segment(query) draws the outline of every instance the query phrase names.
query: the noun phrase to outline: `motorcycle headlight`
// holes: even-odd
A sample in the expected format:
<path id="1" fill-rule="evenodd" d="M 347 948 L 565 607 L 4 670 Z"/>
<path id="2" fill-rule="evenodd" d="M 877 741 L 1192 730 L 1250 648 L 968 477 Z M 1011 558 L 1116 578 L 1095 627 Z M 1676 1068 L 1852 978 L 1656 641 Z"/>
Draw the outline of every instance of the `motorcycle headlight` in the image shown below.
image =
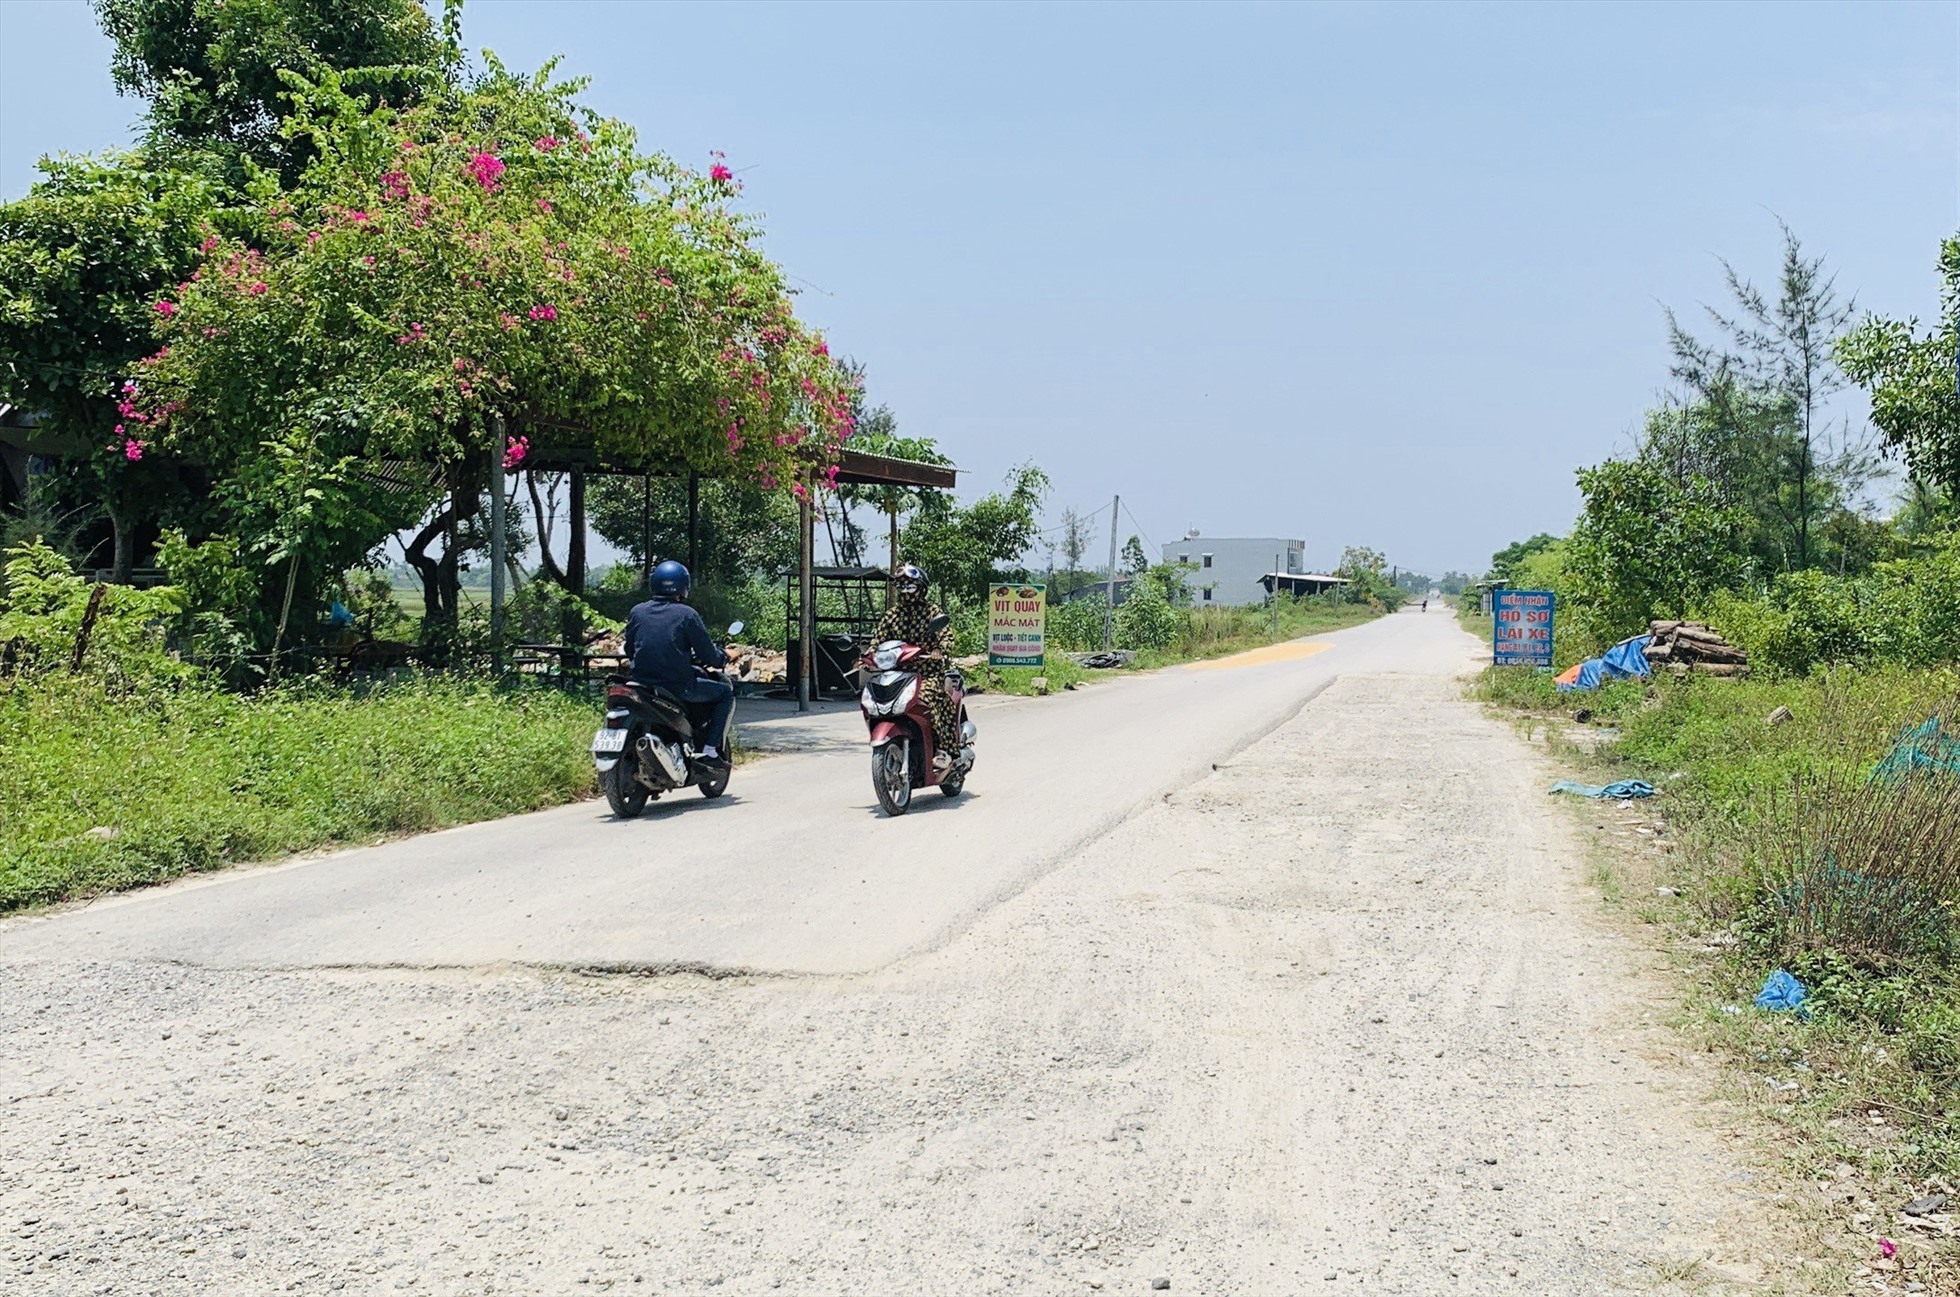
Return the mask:
<path id="1" fill-rule="evenodd" d="M 898 642 L 887 642 L 876 647 L 872 654 L 873 666 L 882 671 L 889 671 L 896 668 L 902 647 Z"/>

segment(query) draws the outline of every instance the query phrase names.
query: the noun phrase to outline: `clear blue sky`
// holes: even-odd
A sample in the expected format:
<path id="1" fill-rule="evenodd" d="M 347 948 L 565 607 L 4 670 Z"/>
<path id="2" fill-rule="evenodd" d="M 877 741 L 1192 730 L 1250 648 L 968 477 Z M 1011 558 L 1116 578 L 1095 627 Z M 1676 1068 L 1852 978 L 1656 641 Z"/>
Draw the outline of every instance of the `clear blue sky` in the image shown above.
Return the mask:
<path id="1" fill-rule="evenodd" d="M 1718 299 L 1721 255 L 1764 277 L 1773 271 L 1780 214 L 1871 310 L 1932 315 L 1936 243 L 1960 216 L 1960 6 L 1945 4 L 1374 6 L 659 5 L 476 0 L 466 12 L 466 39 L 524 68 L 560 53 L 600 108 L 636 123 L 646 143 L 697 165 L 722 148 L 767 220 L 770 249 L 806 288 L 800 308 L 869 369 L 871 397 L 894 406 L 904 431 L 937 437 L 983 488 L 1031 457 L 1055 477 L 1055 504 L 1093 510 L 1117 490 L 1156 542 L 1182 534 L 1304 536 L 1316 565 L 1359 543 L 1423 570 L 1478 568 L 1510 538 L 1567 527 L 1578 503 L 1571 472 L 1622 448 L 1667 376 L 1661 308 Z M 138 106 L 113 95 L 104 42 L 80 0 L 0 0 L 0 198 L 23 194 L 38 154 L 124 143 Z"/>

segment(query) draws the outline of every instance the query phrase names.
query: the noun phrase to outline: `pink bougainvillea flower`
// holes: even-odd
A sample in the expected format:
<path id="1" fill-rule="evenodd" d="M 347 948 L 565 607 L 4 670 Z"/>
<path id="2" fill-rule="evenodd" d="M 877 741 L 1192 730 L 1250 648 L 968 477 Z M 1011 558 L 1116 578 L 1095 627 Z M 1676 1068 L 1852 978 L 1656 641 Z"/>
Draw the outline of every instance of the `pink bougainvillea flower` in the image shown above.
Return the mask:
<path id="1" fill-rule="evenodd" d="M 253 296 L 264 295 L 268 290 L 268 286 L 265 281 L 259 280 L 251 283 L 248 287 L 248 292 Z"/>
<path id="2" fill-rule="evenodd" d="M 217 236 L 213 235 L 206 238 L 200 245 L 200 251 L 206 253 L 213 251 L 219 245 L 219 240 Z"/>
<path id="3" fill-rule="evenodd" d="M 727 183 L 732 181 L 734 177 L 732 171 L 725 163 L 717 162 L 710 167 L 710 179 L 718 183 Z"/>
<path id="4" fill-rule="evenodd" d="M 549 152 L 559 148 L 562 142 L 556 137 L 552 135 L 544 135 L 533 141 L 533 147 L 537 150 L 543 152 Z"/>
<path id="5" fill-rule="evenodd" d="M 123 452 L 126 459 L 131 462 L 137 462 L 143 458 L 145 447 L 144 442 L 131 438 L 124 443 Z"/>
<path id="6" fill-rule="evenodd" d="M 481 187 L 487 191 L 494 192 L 506 168 L 506 164 L 495 155 L 487 152 L 480 151 L 473 154 L 470 160 L 469 168 L 472 176 Z"/>
<path id="7" fill-rule="evenodd" d="M 347 220 L 356 223 L 364 223 L 370 220 L 370 214 L 363 210 L 357 209 L 347 212 Z"/>
<path id="8" fill-rule="evenodd" d="M 530 450 L 530 442 L 527 436 L 518 436 L 507 439 L 507 444 L 502 463 L 506 470 L 514 469 L 523 463 Z"/>
<path id="9" fill-rule="evenodd" d="M 409 183 L 407 175 L 400 171 L 389 171 L 380 176 L 380 184 L 384 197 L 394 200 L 399 200 L 406 197 L 409 191 Z"/>
<path id="10" fill-rule="evenodd" d="M 528 310 L 529 318 L 535 321 L 555 321 L 557 314 L 554 306 L 548 303 L 535 305 Z"/>
<path id="11" fill-rule="evenodd" d="M 1878 1247 L 1883 1257 L 1889 1259 L 1896 1256 L 1898 1249 L 1896 1243 L 1889 1238 L 1881 1237 L 1878 1241 Z"/>
<path id="12" fill-rule="evenodd" d="M 179 309 L 176 303 L 165 299 L 156 302 L 154 308 L 158 314 L 167 318 L 175 315 Z"/>
<path id="13" fill-rule="evenodd" d="M 318 242 L 322 237 L 322 231 L 314 230 L 307 233 L 307 241 L 310 245 Z"/>

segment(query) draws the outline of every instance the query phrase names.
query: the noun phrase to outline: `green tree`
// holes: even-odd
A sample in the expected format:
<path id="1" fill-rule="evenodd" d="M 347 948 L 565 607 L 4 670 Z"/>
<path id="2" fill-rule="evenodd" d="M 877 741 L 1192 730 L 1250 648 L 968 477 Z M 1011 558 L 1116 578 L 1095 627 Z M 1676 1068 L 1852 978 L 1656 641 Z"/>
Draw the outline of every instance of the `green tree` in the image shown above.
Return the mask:
<path id="1" fill-rule="evenodd" d="M 1150 564 L 1145 554 L 1139 536 L 1132 535 L 1125 543 L 1122 549 L 1120 571 L 1133 578 L 1139 576 L 1149 568 Z"/>
<path id="2" fill-rule="evenodd" d="M 318 154 L 292 192 L 259 194 L 252 217 L 264 240 L 216 239 L 199 276 L 154 303 L 168 347 L 138 369 L 147 418 L 168 451 L 250 481 L 238 467 L 298 435 L 316 447 L 321 464 L 358 460 L 372 485 L 394 484 L 370 509 L 374 542 L 424 516 L 406 554 L 425 582 L 425 608 L 446 620 L 455 614 L 462 553 L 486 539 L 478 522 L 492 455 L 516 470 L 535 448 L 808 492 L 850 430 L 854 385 L 793 313 L 782 272 L 759 252 L 755 224 L 731 208 L 740 186 L 719 162 L 706 175 L 639 151 L 631 128 L 586 111 L 573 84 L 511 74 L 492 59 L 483 78 L 451 99 L 398 110 L 350 95 L 330 68 L 316 84 L 292 81 L 302 102 L 286 129 L 310 137 Z M 507 442 L 493 445 L 492 414 L 508 415 Z M 325 584 L 340 569 L 324 565 L 302 588 Z M 445 539 L 443 559 L 428 556 L 435 538 Z"/>
<path id="3" fill-rule="evenodd" d="M 1563 564 L 1571 593 L 1572 612 L 1582 638 L 1595 648 L 1639 632 L 1653 617 L 1686 615 L 1710 594 L 1735 584 L 1747 567 L 1738 542 L 1748 520 L 1742 510 L 1720 504 L 1712 487 L 1696 478 L 1683 487 L 1645 461 L 1610 461 L 1577 474 L 1585 508 L 1563 550 Z"/>
<path id="4" fill-rule="evenodd" d="M 1854 301 L 1840 298 L 1822 257 L 1805 257 L 1798 237 L 1784 224 L 1782 257 L 1773 299 L 1726 261 L 1722 263 L 1734 311 L 1708 311 L 1724 340 L 1718 345 L 1703 344 L 1667 313 L 1675 376 L 1687 385 L 1697 412 L 1679 431 L 1700 436 L 1704 451 L 1686 472 L 1676 472 L 1676 486 L 1695 475 L 1728 503 L 1781 516 L 1789 537 L 1790 566 L 1801 570 L 1816 561 L 1815 531 L 1834 510 L 1847 507 L 1872 479 L 1877 467 L 1863 440 L 1830 419 L 1828 405 L 1847 380 L 1836 359 L 1836 346 L 1857 312 Z M 1759 498 L 1753 505 L 1743 498 L 1746 492 Z"/>
<path id="5" fill-rule="evenodd" d="M 1039 537 L 1038 517 L 1050 484 L 1046 473 L 1031 463 L 1018 466 L 1008 475 L 1004 491 L 989 494 L 963 507 L 940 493 L 925 501 L 902 533 L 901 555 L 923 567 L 946 602 L 976 603 L 984 597 L 985 587 L 997 577 L 1026 575 L 1016 565 Z"/>
<path id="6" fill-rule="evenodd" d="M 202 240 L 215 213 L 211 188 L 197 177 L 152 165 L 141 153 L 42 159 L 40 178 L 25 198 L 0 206 L 0 400 L 46 413 L 49 428 L 86 449 L 80 468 L 89 496 L 103 507 L 114 527 L 114 579 L 125 583 L 134 561 L 136 531 L 173 493 L 178 469 L 145 455 L 149 443 L 119 406 L 126 404 L 120 386 L 138 360 L 156 349 L 157 302 L 196 272 Z"/>
<path id="7" fill-rule="evenodd" d="M 1556 546 L 1562 538 L 1546 533 L 1539 533 L 1526 540 L 1515 542 L 1492 555 L 1489 576 L 1494 580 L 1511 581 L 1516 566 L 1533 555 Z"/>
<path id="8" fill-rule="evenodd" d="M 1960 394 L 1956 390 L 1956 356 L 1960 356 L 1960 235 L 1943 240 L 1940 254 L 1941 316 L 1938 326 L 1920 335 L 1917 320 L 1893 320 L 1870 316 L 1839 341 L 1837 355 L 1849 377 L 1871 395 L 1872 419 L 1891 450 L 1903 455 L 1914 478 L 1936 485 L 1949 497 L 1960 497 Z"/>
<path id="9" fill-rule="evenodd" d="M 291 110 L 290 71 L 317 78 L 323 69 L 371 69 L 355 80 L 368 105 L 413 103 L 435 81 L 443 46 L 420 0 L 93 0 L 101 26 L 115 45 L 111 65 L 118 91 L 149 101 L 146 115 L 151 143 L 163 154 L 200 165 L 206 162 L 231 185 L 242 188 L 249 164 L 271 171 L 287 186 L 296 183 L 310 156 L 307 138 L 283 133 L 281 123 Z"/>

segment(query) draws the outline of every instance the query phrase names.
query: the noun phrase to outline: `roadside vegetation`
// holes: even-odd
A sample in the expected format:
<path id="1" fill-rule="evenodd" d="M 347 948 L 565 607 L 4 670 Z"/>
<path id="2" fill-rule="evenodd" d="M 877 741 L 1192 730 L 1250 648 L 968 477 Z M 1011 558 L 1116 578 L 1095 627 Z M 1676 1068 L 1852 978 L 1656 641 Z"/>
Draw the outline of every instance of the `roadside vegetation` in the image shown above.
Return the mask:
<path id="1" fill-rule="evenodd" d="M 1666 673 L 1561 695 L 1547 671 L 1490 668 L 1476 683 L 1477 696 L 1546 727 L 1557 750 L 1596 781 L 1644 778 L 1661 796 L 1620 813 L 1646 819 L 1609 869 L 1608 892 L 1666 930 L 1694 974 L 1694 1029 L 1733 1062 L 1738 1085 L 1785 1135 L 1793 1173 L 1816 1183 L 1845 1218 L 1836 1257 L 1864 1281 L 1960 1292 L 1960 1242 L 1928 1202 L 1960 1207 L 1960 509 L 1960 407 L 1951 372 L 1960 284 L 1960 239 L 1941 249 L 1944 315 L 1935 326 L 1856 315 L 1787 229 L 1777 285 L 1764 293 L 1730 270 L 1734 312 L 1714 317 L 1725 336 L 1706 345 L 1670 316 L 1678 393 L 1649 417 L 1635 455 L 1579 472 L 1584 509 L 1568 536 L 1536 535 L 1495 554 L 1488 579 L 1558 595 L 1555 667 L 1577 663 L 1660 618 L 1698 619 L 1749 654 L 1748 679 Z M 1801 1013 L 1753 1008 L 1755 992 L 1776 969 L 1790 972 L 1808 993 Z M 1871 435 L 1827 401 L 1853 380 L 1870 396 Z M 1904 474 L 1889 511 L 1870 502 L 1888 455 Z M 1458 609 L 1466 627 L 1489 639 L 1473 586 Z"/>

